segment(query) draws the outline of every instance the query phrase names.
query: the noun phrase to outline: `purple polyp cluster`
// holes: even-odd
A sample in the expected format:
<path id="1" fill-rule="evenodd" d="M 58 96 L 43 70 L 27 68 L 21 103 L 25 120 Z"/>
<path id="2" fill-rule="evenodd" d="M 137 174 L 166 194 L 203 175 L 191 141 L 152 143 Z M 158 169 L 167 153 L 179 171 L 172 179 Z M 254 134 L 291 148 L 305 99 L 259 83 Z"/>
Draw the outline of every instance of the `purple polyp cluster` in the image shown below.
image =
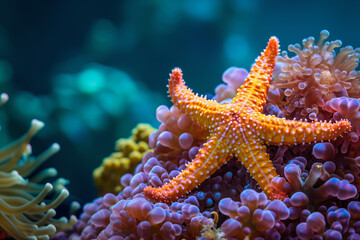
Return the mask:
<path id="1" fill-rule="evenodd" d="M 143 184 L 149 180 L 144 173 L 139 173 L 132 177 L 129 174 L 123 177 L 121 181 L 125 186 L 124 191 L 117 196 L 109 193 L 91 203 L 84 206 L 84 211 L 69 237 L 69 239 L 113 239 L 137 239 L 141 238 L 146 239 L 178 239 L 185 236 L 189 239 L 194 239 L 202 230 L 206 226 L 210 228 L 214 225 L 210 212 L 206 211 L 200 212 L 199 203 L 194 195 L 173 204 L 153 203 L 142 197 L 142 193 L 137 188 L 143 188 Z M 60 235 L 57 239 L 62 239 Z M 186 229 L 186 235 L 183 234 Z"/>
<path id="2" fill-rule="evenodd" d="M 291 237 L 297 237 L 297 239 L 332 239 L 342 239 L 341 236 L 348 236 L 348 239 L 356 239 L 360 238 L 358 230 L 359 220 L 359 202 L 355 201 L 350 202 L 347 209 L 334 206 L 329 207 L 322 205 L 315 211 L 311 212 L 307 207 L 309 203 L 307 196 L 302 192 L 297 192 L 283 202 L 279 200 L 268 200 L 265 194 L 248 189 L 242 192 L 240 196 L 241 200 L 236 202 L 228 198 L 222 199 L 219 204 L 219 209 L 221 213 L 230 217 L 221 225 L 221 229 L 228 239 L 243 239 L 250 235 L 252 239 L 294 239 Z"/>
<path id="3" fill-rule="evenodd" d="M 243 191 L 240 196 L 241 202 L 236 202 L 228 198 L 222 199 L 219 204 L 219 209 L 222 214 L 231 217 L 222 224 L 221 228 L 227 238 L 243 239 L 247 236 L 257 237 L 266 236 L 270 239 L 279 239 L 281 235 L 280 234 L 284 229 L 285 227 L 281 220 L 286 220 L 290 215 L 290 211 L 283 201 L 277 200 L 271 201 L 267 199 L 266 195 L 263 193 L 259 193 L 253 190 L 249 189 Z"/>

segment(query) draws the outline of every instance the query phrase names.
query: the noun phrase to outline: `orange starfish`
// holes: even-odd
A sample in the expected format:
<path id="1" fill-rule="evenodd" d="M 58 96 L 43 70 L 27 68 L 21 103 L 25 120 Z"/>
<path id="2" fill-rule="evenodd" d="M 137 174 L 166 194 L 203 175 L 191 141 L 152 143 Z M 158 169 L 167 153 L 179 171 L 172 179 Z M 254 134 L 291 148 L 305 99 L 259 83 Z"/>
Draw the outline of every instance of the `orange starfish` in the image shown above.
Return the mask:
<path id="1" fill-rule="evenodd" d="M 271 183 L 273 178 L 278 176 L 267 153 L 265 144 L 279 145 L 283 144 L 287 145 L 334 139 L 345 132 L 349 132 L 351 128 L 350 122 L 343 120 L 335 123 L 317 122 L 311 123 L 284 119 L 262 114 L 263 108 L 266 101 L 266 97 L 275 63 L 275 58 L 280 50 L 277 37 L 271 37 L 267 47 L 253 66 L 244 84 L 237 91 L 237 95 L 230 103 L 220 104 L 215 101 L 198 96 L 185 86 L 180 68 L 175 68 L 172 72 L 169 82 L 169 92 L 174 104 L 182 112 L 199 124 L 209 130 L 209 136 L 193 161 L 176 177 L 161 187 L 155 188 L 149 186 L 144 189 L 144 195 L 156 201 L 171 202 L 186 194 L 204 181 L 232 157 L 236 157 L 247 169 L 262 189 L 270 199 L 284 199 L 287 195 Z"/>

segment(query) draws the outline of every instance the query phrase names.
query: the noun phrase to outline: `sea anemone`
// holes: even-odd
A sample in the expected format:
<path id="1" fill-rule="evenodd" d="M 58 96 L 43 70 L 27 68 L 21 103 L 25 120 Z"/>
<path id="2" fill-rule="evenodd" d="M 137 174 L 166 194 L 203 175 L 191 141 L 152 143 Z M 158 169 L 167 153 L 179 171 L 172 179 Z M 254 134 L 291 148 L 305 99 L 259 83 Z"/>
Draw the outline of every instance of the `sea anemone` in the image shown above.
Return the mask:
<path id="1" fill-rule="evenodd" d="M 16 239 L 47 239 L 58 231 L 62 231 L 70 228 L 76 223 L 76 216 L 71 216 L 69 220 L 64 217 L 57 219 L 53 218 L 56 214 L 54 209 L 60 205 L 69 195 L 68 191 L 65 187 L 68 181 L 60 177 L 52 183 L 43 183 L 46 178 L 50 177 L 54 177 L 58 174 L 54 168 L 45 169 L 39 172 L 34 172 L 40 165 L 60 149 L 59 145 L 55 143 L 46 151 L 36 157 L 31 155 L 31 147 L 29 144 L 30 139 L 44 126 L 43 122 L 37 120 L 33 120 L 29 129 L 23 136 L 0 149 L 0 226 L 7 234 Z M 2 100 L 8 95 L 2 95 L 1 98 Z"/>
<path id="2" fill-rule="evenodd" d="M 330 36 L 328 31 L 324 30 L 320 32 L 320 37 L 316 44 L 314 38 L 310 37 L 302 41 L 303 49 L 299 44 L 289 45 L 288 50 L 296 55 L 293 57 L 289 57 L 287 52 L 283 51 L 276 59 L 276 67 L 268 96 L 268 100 L 282 110 L 287 117 L 294 118 L 308 118 L 312 120 L 317 118 L 324 119 L 324 109 L 326 102 L 336 97 L 347 97 L 360 98 L 360 73 L 356 70 L 360 56 L 360 49 L 349 46 L 341 48 L 337 56 L 334 49 L 341 47 L 342 43 L 340 40 L 329 42 L 324 41 Z"/>

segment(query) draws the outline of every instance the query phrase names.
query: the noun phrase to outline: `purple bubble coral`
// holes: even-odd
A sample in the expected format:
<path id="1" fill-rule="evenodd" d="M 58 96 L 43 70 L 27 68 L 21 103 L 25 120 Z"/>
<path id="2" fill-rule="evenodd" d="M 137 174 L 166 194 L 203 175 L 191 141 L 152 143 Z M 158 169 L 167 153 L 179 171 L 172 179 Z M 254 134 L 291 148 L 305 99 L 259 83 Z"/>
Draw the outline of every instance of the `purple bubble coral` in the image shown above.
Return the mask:
<path id="1" fill-rule="evenodd" d="M 84 212 L 75 226 L 72 234 L 69 234 L 69 239 L 105 239 L 109 239 L 116 236 L 120 239 L 157 239 L 162 240 L 179 239 L 183 238 L 192 239 L 199 235 L 204 226 L 213 227 L 213 221 L 208 212 L 200 213 L 198 206 L 188 202 L 177 203 L 170 206 L 162 203 L 152 203 L 143 198 L 123 199 L 120 195 L 116 196 L 112 194 L 106 194 L 104 197 L 96 199 L 93 203 L 85 205 Z M 59 235 L 58 239 L 61 239 Z"/>
<path id="2" fill-rule="evenodd" d="M 263 193 L 258 193 L 253 190 L 249 189 L 243 191 L 240 196 L 241 202 L 236 202 L 228 198 L 222 199 L 219 204 L 219 209 L 221 213 L 231 217 L 222 224 L 221 228 L 227 238 L 243 239 L 247 237 L 254 240 L 257 237 L 262 237 L 266 236 L 270 239 L 278 239 L 283 231 L 281 220 L 285 220 L 289 217 L 290 213 L 289 209 L 282 201 L 278 200 L 271 201 L 267 199 L 266 195 Z"/>

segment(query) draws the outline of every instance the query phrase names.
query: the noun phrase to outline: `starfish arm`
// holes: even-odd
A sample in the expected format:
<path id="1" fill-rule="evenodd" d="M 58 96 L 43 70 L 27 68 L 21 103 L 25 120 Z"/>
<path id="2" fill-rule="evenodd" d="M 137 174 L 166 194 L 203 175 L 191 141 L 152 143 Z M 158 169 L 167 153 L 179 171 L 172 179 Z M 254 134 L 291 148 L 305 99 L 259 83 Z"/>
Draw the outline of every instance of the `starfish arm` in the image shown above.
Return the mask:
<path id="1" fill-rule="evenodd" d="M 315 141 L 332 140 L 340 136 L 344 133 L 350 132 L 351 128 L 351 125 L 349 121 L 345 120 L 333 123 L 327 122 L 305 122 L 292 120 L 288 120 L 272 116 L 255 113 L 253 119 L 258 119 L 259 123 L 258 127 L 256 131 L 258 135 L 262 137 L 264 142 L 267 144 L 281 145 L 282 144 L 289 145 L 293 144 L 308 143 Z"/>
<path id="2" fill-rule="evenodd" d="M 249 172 L 250 174 L 259 185 L 266 195 L 271 199 L 279 199 L 283 200 L 287 197 L 286 193 L 285 193 L 272 184 L 273 178 L 278 176 L 274 167 L 266 150 L 266 146 L 258 139 L 250 137 L 244 137 L 244 142 L 239 143 L 240 149 L 234 154 L 238 159 Z"/>
<path id="3" fill-rule="evenodd" d="M 209 138 L 209 139 L 203 146 L 199 151 L 197 155 L 193 161 L 187 165 L 186 169 L 183 170 L 178 176 L 174 178 L 169 182 L 158 188 L 151 187 L 149 186 L 144 189 L 144 193 L 147 198 L 152 199 L 156 201 L 167 202 L 171 202 L 185 195 L 208 178 L 219 168 L 225 163 L 229 154 L 224 150 L 226 146 L 224 145 L 222 140 L 220 140 L 214 135 Z"/>
<path id="4" fill-rule="evenodd" d="M 182 112 L 184 113 L 201 125 L 207 127 L 214 125 L 219 118 L 223 108 L 220 104 L 215 101 L 211 100 L 207 100 L 206 97 L 201 97 L 195 94 L 188 88 L 186 86 L 182 77 L 182 71 L 178 68 L 174 68 L 170 76 L 169 85 L 169 93 L 175 106 Z"/>
<path id="5" fill-rule="evenodd" d="M 258 112 L 262 112 L 266 99 L 267 92 L 269 88 L 273 70 L 275 66 L 275 59 L 279 52 L 279 42 L 276 37 L 272 37 L 269 41 L 267 47 L 257 59 L 244 83 L 237 91 L 237 95 L 232 101 L 232 103 L 242 105 L 246 105 L 251 108 Z"/>

